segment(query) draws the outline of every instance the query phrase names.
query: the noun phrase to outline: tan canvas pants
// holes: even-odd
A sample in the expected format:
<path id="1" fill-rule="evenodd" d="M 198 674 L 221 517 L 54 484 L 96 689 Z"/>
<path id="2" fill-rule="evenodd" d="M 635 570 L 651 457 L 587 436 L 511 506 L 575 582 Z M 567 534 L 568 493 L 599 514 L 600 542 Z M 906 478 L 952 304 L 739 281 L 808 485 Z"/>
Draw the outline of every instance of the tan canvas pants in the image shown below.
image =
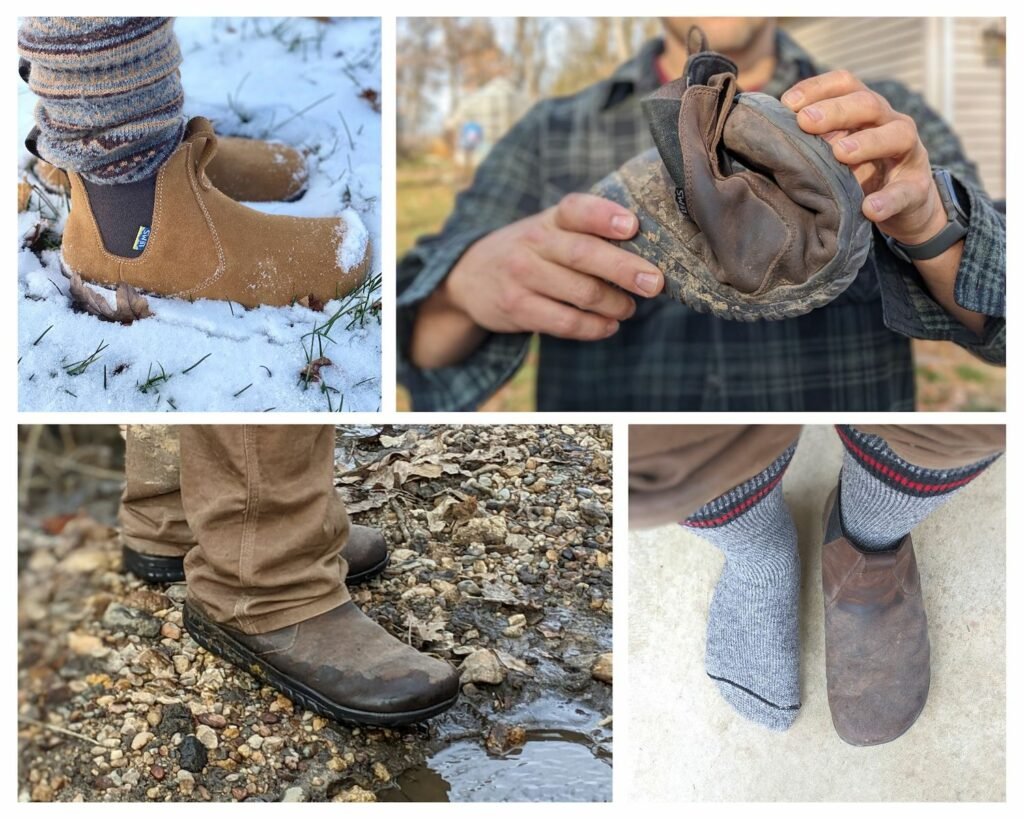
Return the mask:
<path id="1" fill-rule="evenodd" d="M 260 633 L 288 626 L 329 610 L 350 600 L 344 582 L 348 566 L 339 555 L 348 535 L 350 521 L 333 487 L 334 430 L 332 426 L 292 425 L 186 425 L 171 427 L 132 425 L 127 432 L 126 481 L 121 514 L 125 544 L 149 554 L 184 555 L 190 598 L 216 621 L 249 633 Z"/>
<path id="2" fill-rule="evenodd" d="M 629 427 L 629 525 L 634 528 L 654 526 L 682 520 L 713 499 L 762 471 L 798 438 L 800 427 L 788 425 L 647 425 Z M 863 425 L 857 429 L 883 438 L 896 454 L 913 464 L 934 469 L 964 466 L 1002 451 L 1005 446 L 1005 427 L 998 425 Z"/>

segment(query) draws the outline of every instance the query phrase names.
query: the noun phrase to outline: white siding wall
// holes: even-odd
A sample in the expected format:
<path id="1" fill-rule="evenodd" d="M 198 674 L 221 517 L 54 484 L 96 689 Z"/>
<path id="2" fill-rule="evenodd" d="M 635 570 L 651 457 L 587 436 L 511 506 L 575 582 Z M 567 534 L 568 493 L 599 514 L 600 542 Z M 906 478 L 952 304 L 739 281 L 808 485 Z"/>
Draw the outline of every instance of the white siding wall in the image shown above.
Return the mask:
<path id="1" fill-rule="evenodd" d="M 968 156 L 978 164 L 984 184 L 991 195 L 997 198 L 1005 197 L 1005 67 L 986 65 L 982 43 L 982 31 L 993 23 L 991 18 L 813 18 L 788 18 L 782 24 L 821 64 L 833 68 L 844 67 L 865 79 L 894 79 L 923 94 L 933 108 L 949 120 L 963 142 Z"/>
<path id="2" fill-rule="evenodd" d="M 987 189 L 992 196 L 999 198 L 1005 197 L 1005 65 L 987 65 L 982 45 L 982 31 L 996 22 L 989 18 L 956 18 L 953 30 L 953 38 L 956 58 L 953 82 L 953 124 L 964 144 L 968 155 L 978 166 Z"/>

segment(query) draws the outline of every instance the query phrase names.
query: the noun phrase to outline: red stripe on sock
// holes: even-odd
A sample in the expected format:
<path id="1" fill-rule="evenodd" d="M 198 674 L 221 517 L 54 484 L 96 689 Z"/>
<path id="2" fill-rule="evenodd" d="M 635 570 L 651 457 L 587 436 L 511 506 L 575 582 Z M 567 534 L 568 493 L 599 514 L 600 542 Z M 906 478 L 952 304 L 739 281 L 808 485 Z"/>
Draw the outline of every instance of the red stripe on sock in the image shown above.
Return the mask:
<path id="1" fill-rule="evenodd" d="M 979 475 L 983 468 L 961 479 L 955 481 L 939 484 L 925 484 L 912 480 L 873 458 L 862 449 L 837 426 L 837 432 L 846 445 L 862 460 L 875 471 L 885 475 L 906 487 L 917 491 L 937 493 L 954 489 L 967 484 Z"/>
<path id="2" fill-rule="evenodd" d="M 681 522 L 681 525 L 692 528 L 709 528 L 720 525 L 734 518 L 756 503 L 771 491 L 782 479 L 785 472 L 785 467 L 771 481 L 741 503 L 714 519 L 695 521 L 686 520 Z"/>

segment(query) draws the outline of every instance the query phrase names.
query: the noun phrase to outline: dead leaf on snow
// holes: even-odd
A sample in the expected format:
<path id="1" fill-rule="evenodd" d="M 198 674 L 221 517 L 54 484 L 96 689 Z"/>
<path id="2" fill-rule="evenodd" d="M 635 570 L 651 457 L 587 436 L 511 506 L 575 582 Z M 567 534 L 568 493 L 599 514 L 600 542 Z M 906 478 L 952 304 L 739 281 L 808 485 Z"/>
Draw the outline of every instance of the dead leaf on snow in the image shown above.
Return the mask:
<path id="1" fill-rule="evenodd" d="M 320 381 L 320 370 L 324 367 L 333 365 L 333 363 L 328 357 L 320 357 L 310 362 L 300 370 L 299 376 L 301 380 L 314 383 Z"/>
<path id="2" fill-rule="evenodd" d="M 112 306 L 103 294 L 85 284 L 78 273 L 73 273 L 69 290 L 73 306 L 101 320 L 129 325 L 135 321 L 154 315 L 148 306 L 148 301 L 132 287 L 123 281 L 118 285 L 115 292 L 115 306 Z"/>

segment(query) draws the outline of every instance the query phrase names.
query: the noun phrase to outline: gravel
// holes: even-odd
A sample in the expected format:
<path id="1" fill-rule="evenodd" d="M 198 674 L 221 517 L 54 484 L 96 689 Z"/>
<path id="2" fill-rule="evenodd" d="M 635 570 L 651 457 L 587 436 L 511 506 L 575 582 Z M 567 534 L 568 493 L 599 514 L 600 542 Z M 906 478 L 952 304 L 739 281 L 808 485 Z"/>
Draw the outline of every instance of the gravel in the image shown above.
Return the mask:
<path id="1" fill-rule="evenodd" d="M 151 588 L 119 571 L 119 543 L 112 527 L 118 487 L 107 485 L 108 499 L 75 516 L 85 489 L 34 497 L 21 513 L 19 545 L 19 799 L 41 801 L 373 801 L 451 741 L 473 741 L 485 749 L 514 744 L 532 727 L 558 728 L 551 715 L 567 704 L 574 713 L 593 713 L 610 754 L 612 575 L 611 429 L 604 426 L 501 425 L 361 428 L 339 428 L 336 479 L 355 522 L 382 528 L 394 550 L 384 576 L 351 590 L 356 604 L 400 639 L 458 666 L 464 693 L 452 711 L 423 725 L 394 729 L 347 727 L 295 707 L 290 700 L 199 648 L 181 625 L 185 584 Z"/>

